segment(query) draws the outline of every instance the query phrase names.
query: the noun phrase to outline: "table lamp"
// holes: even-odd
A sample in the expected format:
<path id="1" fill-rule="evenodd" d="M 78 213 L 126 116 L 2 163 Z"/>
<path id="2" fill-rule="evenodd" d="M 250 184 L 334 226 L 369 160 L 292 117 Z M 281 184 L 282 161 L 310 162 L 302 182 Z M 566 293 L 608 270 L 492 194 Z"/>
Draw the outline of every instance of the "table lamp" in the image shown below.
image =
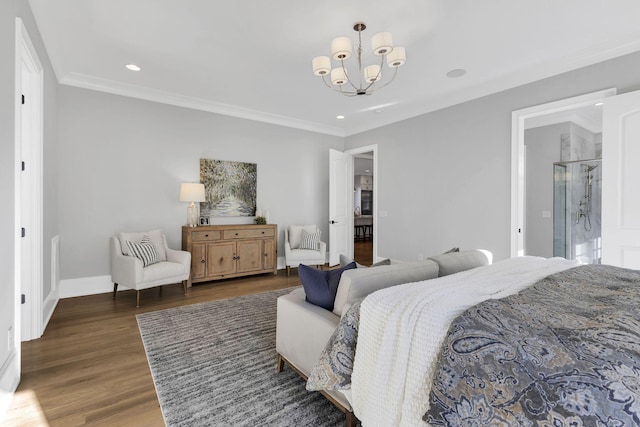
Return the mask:
<path id="1" fill-rule="evenodd" d="M 182 183 L 180 189 L 180 201 L 185 202 L 191 202 L 187 210 L 187 225 L 191 227 L 197 226 L 199 217 L 199 206 L 195 206 L 195 202 L 204 202 L 206 201 L 204 184 L 198 183 Z"/>

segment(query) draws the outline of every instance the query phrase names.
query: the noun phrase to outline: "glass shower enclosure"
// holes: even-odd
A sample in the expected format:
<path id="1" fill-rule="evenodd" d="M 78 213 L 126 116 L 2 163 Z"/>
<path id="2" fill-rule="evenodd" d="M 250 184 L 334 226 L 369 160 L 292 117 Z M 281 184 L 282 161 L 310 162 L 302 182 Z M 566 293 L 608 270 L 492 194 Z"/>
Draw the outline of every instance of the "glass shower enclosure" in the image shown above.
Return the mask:
<path id="1" fill-rule="evenodd" d="M 568 259 L 576 259 L 588 264 L 601 264 L 601 223 L 602 163 L 600 159 L 554 163 L 554 206 L 553 211 L 554 255 Z"/>

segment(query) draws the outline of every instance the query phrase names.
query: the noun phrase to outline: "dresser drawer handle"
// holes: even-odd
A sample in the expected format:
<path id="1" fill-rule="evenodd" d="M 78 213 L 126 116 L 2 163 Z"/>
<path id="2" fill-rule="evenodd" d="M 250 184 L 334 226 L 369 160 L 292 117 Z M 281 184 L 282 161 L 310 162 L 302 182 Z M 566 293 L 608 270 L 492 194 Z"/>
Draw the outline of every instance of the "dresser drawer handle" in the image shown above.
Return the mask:
<path id="1" fill-rule="evenodd" d="M 206 262 L 203 258 L 201 261 L 201 263 L 205 263 Z"/>
<path id="2" fill-rule="evenodd" d="M 205 234 L 205 237 L 209 237 L 209 235 L 207 234 Z"/>
<path id="3" fill-rule="evenodd" d="M 240 234 L 236 232 L 235 235 L 238 236 Z"/>

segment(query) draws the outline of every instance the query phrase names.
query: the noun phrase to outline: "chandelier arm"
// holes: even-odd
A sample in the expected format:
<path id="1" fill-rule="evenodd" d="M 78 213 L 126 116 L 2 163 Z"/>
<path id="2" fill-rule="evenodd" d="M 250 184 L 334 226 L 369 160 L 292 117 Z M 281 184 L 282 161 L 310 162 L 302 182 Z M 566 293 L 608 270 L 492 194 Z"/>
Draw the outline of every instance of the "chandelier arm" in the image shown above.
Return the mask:
<path id="1" fill-rule="evenodd" d="M 321 75 L 323 83 L 329 88 L 332 89 L 334 88 L 328 83 L 327 82 L 325 79 L 325 75 Z"/>
<path id="2" fill-rule="evenodd" d="M 364 92 L 371 93 L 387 85 L 392 81 L 395 76 L 395 73 L 394 75 L 390 81 L 381 86 L 373 88 L 374 84 L 377 82 L 381 75 L 382 66 L 383 66 L 386 55 L 381 55 L 381 61 L 380 66 L 378 70 L 378 72 L 375 78 L 369 85 L 364 88 Z M 397 73 L 397 67 L 395 70 L 396 70 Z"/>
<path id="3" fill-rule="evenodd" d="M 388 81 L 383 85 L 376 88 L 376 90 L 383 88 L 390 84 L 395 78 L 397 74 L 398 68 L 397 66 L 396 68 L 395 66 L 393 75 L 389 81 Z"/>
<path id="4" fill-rule="evenodd" d="M 348 75 L 346 69 L 343 58 L 342 60 L 341 58 L 341 65 L 344 72 L 344 74 L 346 78 L 349 83 L 353 88 L 356 92 L 360 90 L 351 80 Z"/>

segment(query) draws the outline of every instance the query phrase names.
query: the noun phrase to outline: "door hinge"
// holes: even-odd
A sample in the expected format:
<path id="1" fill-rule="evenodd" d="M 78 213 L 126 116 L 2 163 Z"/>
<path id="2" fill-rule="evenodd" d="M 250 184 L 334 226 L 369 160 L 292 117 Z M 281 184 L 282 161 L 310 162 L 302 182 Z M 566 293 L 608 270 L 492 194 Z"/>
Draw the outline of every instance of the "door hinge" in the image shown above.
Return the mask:
<path id="1" fill-rule="evenodd" d="M 21 170 L 24 171 L 25 171 L 26 165 L 24 161 L 22 161 L 21 164 Z"/>
<path id="2" fill-rule="evenodd" d="M 25 294 L 21 294 L 21 304 L 25 304 L 26 302 L 26 296 Z"/>
<path id="3" fill-rule="evenodd" d="M 21 102 L 24 106 L 25 102 L 25 97 L 23 93 L 21 96 Z"/>
<path id="4" fill-rule="evenodd" d="M 23 237 L 23 239 L 26 235 L 26 230 L 23 226 L 21 229 L 21 237 Z"/>

